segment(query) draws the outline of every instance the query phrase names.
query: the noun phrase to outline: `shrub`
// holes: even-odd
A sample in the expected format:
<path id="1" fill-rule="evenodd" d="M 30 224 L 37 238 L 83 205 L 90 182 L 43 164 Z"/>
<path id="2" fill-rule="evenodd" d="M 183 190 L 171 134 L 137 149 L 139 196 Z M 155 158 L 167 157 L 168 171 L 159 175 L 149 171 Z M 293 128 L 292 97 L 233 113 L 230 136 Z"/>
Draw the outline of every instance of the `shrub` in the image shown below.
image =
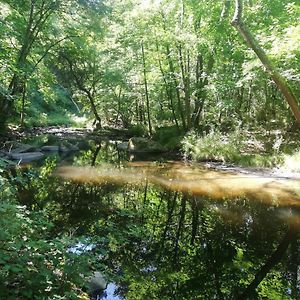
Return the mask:
<path id="1" fill-rule="evenodd" d="M 231 161 L 235 159 L 240 156 L 240 151 L 241 141 L 237 134 L 234 134 L 226 136 L 221 135 L 221 133 L 217 132 L 212 132 L 207 135 L 202 137 L 192 131 L 184 138 L 182 143 L 182 147 L 185 157 L 190 157 L 194 160 L 199 161 L 207 160 L 218 161 Z"/>

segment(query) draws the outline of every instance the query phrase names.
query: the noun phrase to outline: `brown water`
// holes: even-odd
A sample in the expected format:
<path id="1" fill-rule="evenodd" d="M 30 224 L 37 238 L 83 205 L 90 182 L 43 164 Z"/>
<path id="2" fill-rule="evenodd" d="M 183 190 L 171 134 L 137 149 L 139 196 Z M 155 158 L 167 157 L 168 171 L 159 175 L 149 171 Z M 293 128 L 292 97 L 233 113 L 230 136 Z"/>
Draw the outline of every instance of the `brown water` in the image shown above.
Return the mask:
<path id="1" fill-rule="evenodd" d="M 200 165 L 187 164 L 182 162 L 173 162 L 157 163 L 141 161 L 142 162 L 127 163 L 123 168 L 118 168 L 113 165 L 109 165 L 94 167 L 81 167 L 71 166 L 58 168 L 54 175 L 76 182 L 94 184 L 113 183 L 120 184 L 129 183 L 138 185 L 142 184 L 146 181 L 170 190 L 186 193 L 192 196 L 197 196 L 206 197 L 217 200 L 228 199 L 245 198 L 277 206 L 300 206 L 300 180 L 295 180 L 272 176 L 250 175 L 239 173 L 212 170 L 205 168 Z"/>

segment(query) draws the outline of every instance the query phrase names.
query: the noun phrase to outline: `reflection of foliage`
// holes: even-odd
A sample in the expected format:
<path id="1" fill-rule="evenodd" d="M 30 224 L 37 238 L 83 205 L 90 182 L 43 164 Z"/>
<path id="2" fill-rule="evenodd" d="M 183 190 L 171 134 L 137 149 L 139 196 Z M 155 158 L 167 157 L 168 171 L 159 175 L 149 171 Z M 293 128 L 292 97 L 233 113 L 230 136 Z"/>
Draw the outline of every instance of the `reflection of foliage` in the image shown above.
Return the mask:
<path id="1" fill-rule="evenodd" d="M 231 299 L 245 289 L 252 280 L 253 276 L 279 244 L 286 228 L 276 216 L 276 207 L 245 199 L 229 200 L 218 202 L 203 198 L 164 190 L 146 182 L 139 186 L 111 183 L 106 182 L 98 186 L 61 182 L 58 178 L 51 176 L 56 164 L 54 160 L 47 160 L 44 166 L 39 169 L 29 169 L 18 172 L 14 179 L 14 189 L 2 191 L 16 196 L 21 204 L 25 202 L 30 211 L 9 202 L 2 202 L 0 223 L 4 230 L 0 239 L 4 241 L 0 254 L 1 278 L 3 295 L 20 295 L 26 299 L 31 297 L 55 299 L 54 294 L 69 299 L 80 293 L 80 289 L 84 284 L 81 275 L 87 276 L 91 270 L 100 270 L 105 273 L 108 280 L 118 282 L 119 292 L 129 299 Z M 298 244 L 295 244 L 293 251 L 289 251 L 280 266 L 274 268 L 263 281 L 256 292 L 255 299 L 267 297 L 288 297 L 288 288 L 294 291 L 292 299 L 297 299 L 297 288 L 291 279 Z M 94 162 L 101 164 L 105 161 L 116 161 L 117 155 L 103 144 Z M 75 245 L 77 240 L 84 245 L 91 245 L 91 250 L 75 255 L 66 251 L 71 245 Z M 89 151 L 75 159 L 77 165 L 91 163 L 94 159 L 93 153 Z M 18 284 L 18 288 L 7 291 L 11 284 Z M 27 296 L 26 291 L 35 292 Z"/>

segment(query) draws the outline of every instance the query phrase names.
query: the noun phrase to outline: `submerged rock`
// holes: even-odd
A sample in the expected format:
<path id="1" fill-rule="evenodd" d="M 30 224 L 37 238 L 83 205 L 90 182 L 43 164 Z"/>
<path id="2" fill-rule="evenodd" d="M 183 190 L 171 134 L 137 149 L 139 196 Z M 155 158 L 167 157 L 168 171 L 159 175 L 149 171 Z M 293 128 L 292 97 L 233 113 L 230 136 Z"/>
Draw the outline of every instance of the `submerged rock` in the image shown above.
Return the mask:
<path id="1" fill-rule="evenodd" d="M 72 144 L 71 143 L 67 141 L 63 141 L 60 145 L 59 147 L 59 151 L 61 152 L 65 152 L 78 151 L 79 149 L 80 148 L 76 145 Z"/>

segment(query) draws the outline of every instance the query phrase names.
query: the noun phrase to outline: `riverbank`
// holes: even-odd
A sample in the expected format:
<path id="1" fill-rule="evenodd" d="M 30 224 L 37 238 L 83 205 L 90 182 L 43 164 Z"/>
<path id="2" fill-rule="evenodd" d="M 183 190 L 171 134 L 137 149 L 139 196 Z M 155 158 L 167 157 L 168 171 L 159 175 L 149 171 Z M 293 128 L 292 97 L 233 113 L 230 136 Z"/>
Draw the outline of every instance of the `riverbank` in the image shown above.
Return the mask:
<path id="1" fill-rule="evenodd" d="M 298 148 L 297 133 L 284 133 L 277 131 L 263 134 L 262 132 L 248 132 L 244 131 L 223 135 L 218 132 L 202 136 L 194 132 L 190 132 L 181 139 L 177 137 L 176 142 L 171 150 L 161 143 L 161 148 L 166 150 L 160 159 L 174 158 L 188 162 L 197 162 L 209 169 L 224 170 L 231 172 L 267 176 L 293 178 L 300 178 L 300 161 L 298 158 Z M 100 130 L 94 130 L 91 128 L 79 128 L 63 126 L 50 126 L 48 127 L 36 127 L 29 129 L 22 130 L 17 127 L 11 127 L 2 138 L 1 145 L 2 159 L 9 159 L 11 157 L 6 154 L 14 148 L 18 148 L 17 153 L 28 152 L 25 148 L 30 149 L 30 143 L 42 136 L 49 136 L 62 141 L 52 145 L 51 140 L 43 144 L 35 144 L 31 147 L 46 149 L 46 152 L 50 150 L 61 151 L 66 152 L 79 150 L 76 144 L 76 140 L 92 140 L 96 141 L 107 140 L 123 141 L 127 142 L 132 137 L 132 133 L 128 130 L 115 128 L 107 128 Z M 159 142 L 168 144 L 170 140 L 174 139 L 174 135 L 167 135 L 159 136 Z M 18 143 L 30 140 L 29 144 L 23 147 Z M 143 156 L 145 158 L 148 151 L 144 151 Z M 143 142 L 147 142 L 147 138 L 143 138 Z M 118 147 L 121 151 L 123 147 Z"/>

